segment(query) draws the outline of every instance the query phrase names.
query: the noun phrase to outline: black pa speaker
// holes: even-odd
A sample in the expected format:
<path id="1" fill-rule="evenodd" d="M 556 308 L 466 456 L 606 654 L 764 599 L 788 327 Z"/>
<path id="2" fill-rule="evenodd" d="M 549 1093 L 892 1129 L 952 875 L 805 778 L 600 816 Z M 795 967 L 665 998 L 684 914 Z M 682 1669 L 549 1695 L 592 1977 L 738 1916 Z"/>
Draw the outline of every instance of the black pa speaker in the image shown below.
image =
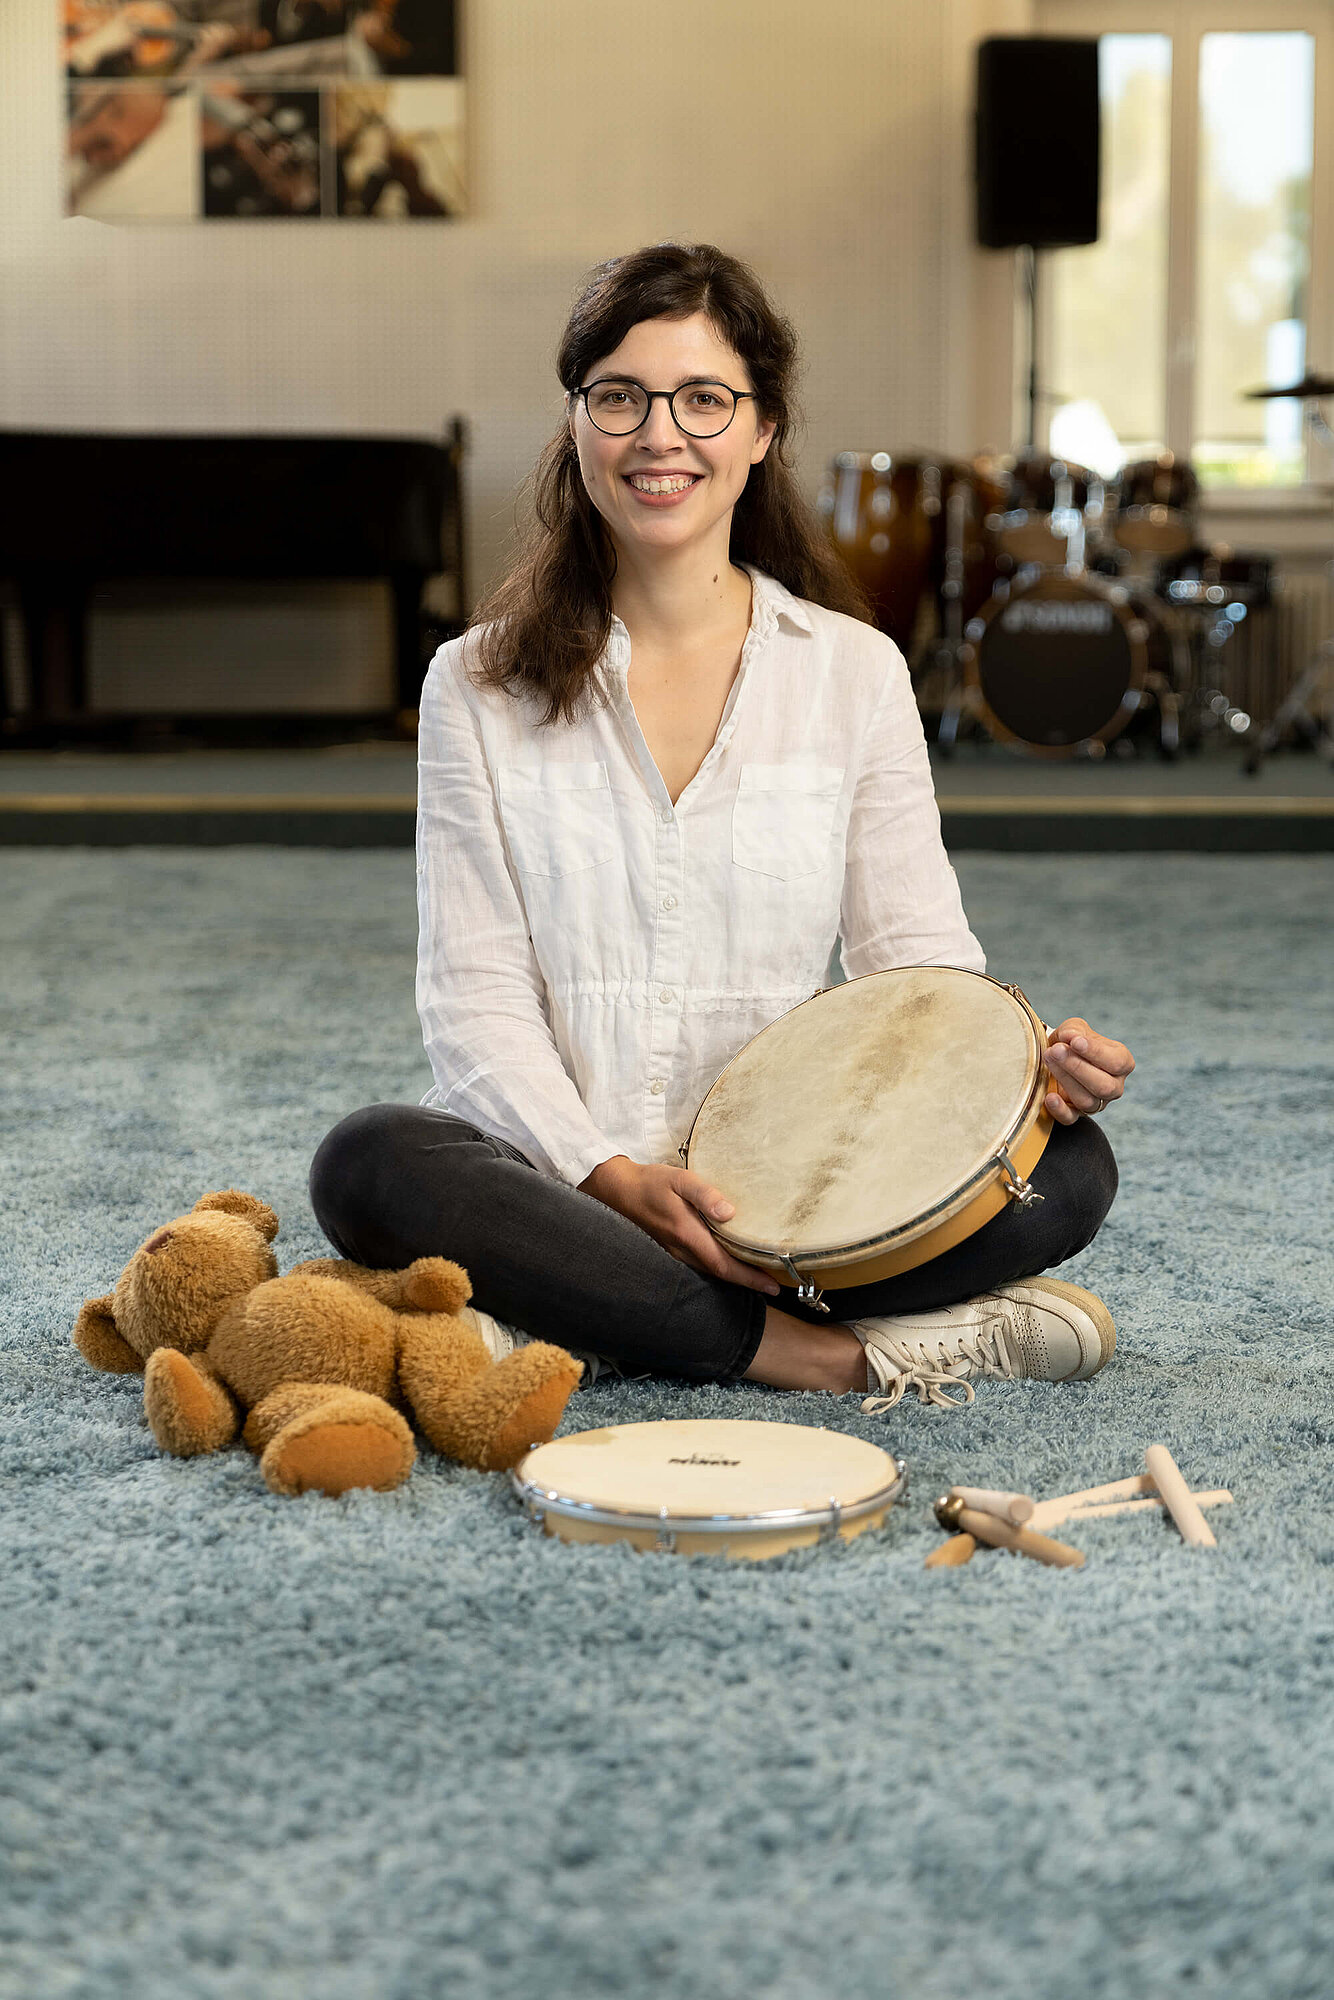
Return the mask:
<path id="1" fill-rule="evenodd" d="M 1056 248 L 1095 242 L 1098 236 L 1099 152 L 1098 41 L 1043 37 L 993 37 L 978 46 L 976 134 L 977 239 L 982 246 Z"/>

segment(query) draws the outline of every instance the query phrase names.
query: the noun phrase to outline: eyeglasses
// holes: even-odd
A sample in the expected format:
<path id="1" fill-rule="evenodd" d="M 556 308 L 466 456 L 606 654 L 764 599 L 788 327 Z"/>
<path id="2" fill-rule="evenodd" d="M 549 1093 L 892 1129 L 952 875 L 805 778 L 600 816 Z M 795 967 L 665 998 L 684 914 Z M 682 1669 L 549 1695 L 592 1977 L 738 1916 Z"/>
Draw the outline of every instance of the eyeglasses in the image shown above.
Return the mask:
<path id="1" fill-rule="evenodd" d="M 699 438 L 721 435 L 733 419 L 738 402 L 757 393 L 736 391 L 720 383 L 705 381 L 687 382 L 674 391 L 650 391 L 630 378 L 602 378 L 572 392 L 583 399 L 591 423 L 606 435 L 625 436 L 639 429 L 649 416 L 653 402 L 660 397 L 667 401 L 677 427 L 687 435 Z"/>

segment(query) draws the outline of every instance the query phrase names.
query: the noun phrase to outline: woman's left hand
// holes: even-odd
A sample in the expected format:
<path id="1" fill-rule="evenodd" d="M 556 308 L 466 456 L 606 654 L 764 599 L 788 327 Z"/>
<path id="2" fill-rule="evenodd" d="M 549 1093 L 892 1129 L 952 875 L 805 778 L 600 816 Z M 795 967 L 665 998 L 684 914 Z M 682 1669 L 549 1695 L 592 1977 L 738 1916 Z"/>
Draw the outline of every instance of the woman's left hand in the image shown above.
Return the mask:
<path id="1" fill-rule="evenodd" d="M 1083 1018 L 1072 1018 L 1061 1023 L 1050 1035 L 1045 1060 L 1058 1085 L 1045 1096 L 1045 1108 L 1057 1122 L 1072 1126 L 1080 1115 L 1094 1115 L 1124 1093 L 1125 1080 L 1135 1068 L 1134 1057 L 1125 1045 L 1097 1034 Z"/>

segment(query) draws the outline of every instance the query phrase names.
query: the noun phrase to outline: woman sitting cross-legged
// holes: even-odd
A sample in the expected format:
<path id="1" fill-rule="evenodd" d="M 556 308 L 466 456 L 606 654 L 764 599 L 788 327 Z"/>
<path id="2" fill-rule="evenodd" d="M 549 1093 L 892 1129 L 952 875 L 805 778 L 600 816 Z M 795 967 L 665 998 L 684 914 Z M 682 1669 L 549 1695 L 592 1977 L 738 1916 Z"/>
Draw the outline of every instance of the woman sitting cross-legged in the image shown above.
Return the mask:
<path id="1" fill-rule="evenodd" d="M 830 1294 L 832 1319 L 726 1251 L 703 1218 L 729 1214 L 728 1193 L 680 1164 L 680 1145 L 715 1077 L 752 1036 L 822 987 L 836 942 L 848 977 L 919 964 L 984 970 L 944 848 L 922 729 L 902 654 L 881 632 L 800 495 L 786 459 L 795 340 L 749 268 L 713 247 L 656 244 L 595 270 L 573 309 L 556 357 L 566 416 L 535 470 L 535 522 L 518 564 L 428 670 L 419 727 L 417 1003 L 436 1084 L 420 1106 L 381 1104 L 352 1113 L 322 1143 L 310 1172 L 314 1213 L 340 1255 L 374 1267 L 445 1253 L 471 1274 L 475 1320 L 496 1352 L 535 1336 L 636 1374 L 875 1394 L 880 1408 L 914 1387 L 923 1400 L 968 1399 L 977 1376 L 1089 1377 L 1112 1354 L 1112 1316 L 1091 1292 L 1039 1275 L 1089 1244 L 1114 1198 L 1117 1168 L 1093 1115 L 1122 1093 L 1132 1055 L 1079 1018 L 1062 1021 L 1046 1050 L 1052 1135 L 1030 1179 L 1044 1202 L 1020 1213 L 1015 1204 L 917 1270 Z M 820 812 L 809 810 L 813 766 L 821 771 Z"/>

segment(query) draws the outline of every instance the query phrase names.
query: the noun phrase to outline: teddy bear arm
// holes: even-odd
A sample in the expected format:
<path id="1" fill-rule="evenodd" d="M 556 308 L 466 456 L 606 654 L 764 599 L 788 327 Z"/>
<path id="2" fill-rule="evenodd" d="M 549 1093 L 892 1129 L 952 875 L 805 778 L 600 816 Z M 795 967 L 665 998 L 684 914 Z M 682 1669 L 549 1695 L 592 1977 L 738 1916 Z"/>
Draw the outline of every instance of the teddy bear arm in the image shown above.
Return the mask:
<path id="1" fill-rule="evenodd" d="M 392 1295 L 398 1279 L 397 1272 L 371 1269 L 347 1260 L 335 1258 L 317 1258 L 302 1261 L 290 1267 L 287 1276 L 318 1276 L 334 1278 L 346 1283 L 386 1304 L 392 1304 Z"/>
<path id="2" fill-rule="evenodd" d="M 449 1259 L 434 1256 L 421 1258 L 405 1269 L 374 1269 L 339 1259 L 313 1259 L 293 1267 L 293 1272 L 337 1278 L 358 1288 L 395 1311 L 409 1310 L 453 1314 L 471 1298 L 471 1283 L 466 1271 Z"/>
<path id="3" fill-rule="evenodd" d="M 105 1372 L 143 1373 L 144 1360 L 124 1339 L 117 1330 L 113 1314 L 114 1295 L 106 1295 L 100 1298 L 86 1300 L 79 1313 L 72 1335 L 74 1345 L 91 1365 Z"/>

